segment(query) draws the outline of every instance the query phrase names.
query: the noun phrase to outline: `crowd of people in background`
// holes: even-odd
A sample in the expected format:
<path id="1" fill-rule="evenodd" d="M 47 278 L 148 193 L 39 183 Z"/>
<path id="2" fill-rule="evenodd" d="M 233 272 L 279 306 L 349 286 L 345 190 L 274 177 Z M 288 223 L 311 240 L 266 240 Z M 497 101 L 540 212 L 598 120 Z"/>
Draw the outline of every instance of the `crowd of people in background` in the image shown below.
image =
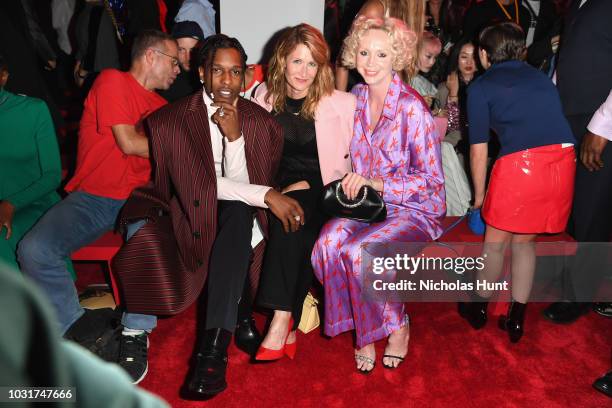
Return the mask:
<path id="1" fill-rule="evenodd" d="M 202 0 L 2 0 L 0 10 L 0 262 L 23 273 L 32 283 L 9 282 L 30 297 L 30 286 L 40 290 L 55 312 L 55 325 L 61 336 L 120 366 L 136 384 L 147 375 L 149 339 L 160 315 L 178 314 L 201 297 L 205 312 L 197 314 L 197 341 L 184 387 L 185 399 L 209 399 L 226 389 L 227 351 L 233 336 L 239 348 L 261 362 L 295 357 L 303 305 L 315 277 L 323 286 L 325 334 L 332 337 L 354 329 L 356 370 L 366 375 L 376 368 L 375 342 L 387 340 L 381 365 L 395 370 L 408 356 L 410 320 L 404 302 L 364 297 L 363 245 L 371 241 L 384 246 L 437 240 L 443 233 L 443 216 L 463 216 L 468 210 L 486 225 L 483 239 L 487 265 L 474 279 L 499 280 L 507 247 L 512 249 L 512 301 L 499 326 L 514 343 L 525 334 L 525 313 L 536 269 L 536 236 L 567 231 L 578 243 L 610 242 L 612 230 L 612 58 L 612 1 L 600 0 L 327 0 L 323 32 L 306 23 L 283 29 L 267 61 L 249 61 L 239 39 L 219 33 L 219 3 Z M 84 309 L 79 302 L 70 254 L 119 227 L 126 240 L 114 263 L 122 294 L 122 311 Z M 611 303 L 590 303 L 600 283 L 592 247 L 581 246 L 567 275 L 567 294 L 544 310 L 544 317 L 556 323 L 570 323 L 591 310 L 612 318 Z M 388 210 L 383 222 L 368 223 L 323 213 L 319 200 L 326 185 L 338 180 L 348 200 L 356 200 L 369 189 L 377 192 Z M 486 325 L 491 291 L 470 292 L 470 302 L 458 304 L 459 314 L 476 330 Z M 254 324 L 253 306 L 271 313 L 264 337 Z M 598 390 L 612 397 L 612 370 L 593 383 Z M 80 125 L 75 139 L 68 122 L 75 104 Z"/>

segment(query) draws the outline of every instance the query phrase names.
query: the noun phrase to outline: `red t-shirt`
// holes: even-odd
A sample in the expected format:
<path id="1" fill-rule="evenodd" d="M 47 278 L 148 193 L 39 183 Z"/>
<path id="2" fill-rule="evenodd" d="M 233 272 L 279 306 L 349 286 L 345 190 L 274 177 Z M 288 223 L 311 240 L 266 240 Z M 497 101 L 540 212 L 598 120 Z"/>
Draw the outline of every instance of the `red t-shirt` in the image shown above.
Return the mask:
<path id="1" fill-rule="evenodd" d="M 248 66 L 249 68 L 254 67 L 253 77 L 250 83 L 245 86 L 241 92 L 241 96 L 249 101 L 253 96 L 253 91 L 258 85 L 264 81 L 264 75 L 263 66 L 259 64 L 253 64 Z"/>
<path id="2" fill-rule="evenodd" d="M 66 186 L 66 191 L 84 191 L 91 194 L 116 199 L 127 199 L 133 189 L 147 183 L 150 177 L 150 160 L 133 155 L 126 155 L 119 149 L 110 126 L 123 124 L 134 125 L 146 116 L 167 103 L 161 96 L 142 87 L 131 74 L 113 69 L 108 69 L 101 72 L 92 87 L 85 101 L 83 115 L 81 119 L 76 171 L 74 176 Z"/>

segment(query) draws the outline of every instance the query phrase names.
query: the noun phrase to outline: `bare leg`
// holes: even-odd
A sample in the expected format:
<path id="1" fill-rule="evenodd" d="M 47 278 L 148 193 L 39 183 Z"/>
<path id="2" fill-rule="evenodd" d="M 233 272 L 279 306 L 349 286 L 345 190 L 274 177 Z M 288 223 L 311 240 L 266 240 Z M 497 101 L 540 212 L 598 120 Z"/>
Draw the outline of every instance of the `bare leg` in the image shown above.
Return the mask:
<path id="1" fill-rule="evenodd" d="M 500 230 L 488 225 L 487 224 L 486 228 L 483 252 L 483 257 L 485 257 L 485 268 L 477 272 L 477 279 L 489 282 L 495 282 L 500 279 L 504 263 L 504 256 L 507 246 L 511 241 L 513 234 L 509 232 Z M 491 298 L 492 292 L 488 290 L 477 291 L 478 295 L 483 298 Z"/>
<path id="2" fill-rule="evenodd" d="M 291 318 L 291 312 L 285 311 L 275 310 L 273 318 L 268 331 L 261 345 L 267 349 L 276 350 L 280 350 L 284 345 L 286 340 L 288 340 L 287 332 Z M 295 342 L 295 332 L 293 332 L 293 341 L 288 341 L 290 343 Z"/>
<path id="3" fill-rule="evenodd" d="M 501 316 L 499 322 L 499 326 L 502 330 L 507 331 L 510 341 L 514 343 L 518 342 L 522 336 L 524 331 L 524 322 L 526 306 L 531 291 L 535 269 L 535 247 L 534 242 L 536 235 L 532 234 L 513 234 L 512 241 L 512 300 L 506 316 Z"/>
<path id="4" fill-rule="evenodd" d="M 516 301 L 524 304 L 528 302 L 534 278 L 536 262 L 535 245 L 534 241 L 537 235 L 533 234 L 513 234 L 512 239 L 512 298 Z"/>

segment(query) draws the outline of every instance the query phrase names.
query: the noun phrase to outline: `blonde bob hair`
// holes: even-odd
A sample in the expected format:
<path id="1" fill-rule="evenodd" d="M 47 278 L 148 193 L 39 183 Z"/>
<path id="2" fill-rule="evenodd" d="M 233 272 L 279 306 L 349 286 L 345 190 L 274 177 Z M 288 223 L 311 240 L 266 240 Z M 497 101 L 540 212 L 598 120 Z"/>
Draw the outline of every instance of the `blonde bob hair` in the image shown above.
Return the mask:
<path id="1" fill-rule="evenodd" d="M 281 35 L 269 64 L 268 76 L 266 82 L 268 90 L 264 100 L 273 106 L 273 110 L 277 112 L 284 112 L 287 95 L 287 86 L 285 74 L 288 55 L 300 44 L 305 45 L 310 51 L 314 60 L 318 65 L 317 73 L 305 99 L 300 112 L 301 116 L 310 120 L 314 119 L 316 108 L 321 98 L 332 93 L 334 89 L 334 75 L 329 63 L 330 57 L 330 51 L 329 47 L 320 31 L 309 25 L 304 23 L 288 29 Z"/>
<path id="2" fill-rule="evenodd" d="M 348 68 L 356 68 L 356 59 L 360 41 L 369 30 L 380 30 L 386 33 L 390 40 L 393 56 L 392 69 L 397 72 L 404 70 L 412 64 L 416 57 L 417 37 L 416 33 L 408 28 L 401 20 L 393 18 L 377 19 L 367 19 L 362 16 L 355 21 L 348 37 L 344 40 L 344 44 L 342 58 L 342 64 Z"/>

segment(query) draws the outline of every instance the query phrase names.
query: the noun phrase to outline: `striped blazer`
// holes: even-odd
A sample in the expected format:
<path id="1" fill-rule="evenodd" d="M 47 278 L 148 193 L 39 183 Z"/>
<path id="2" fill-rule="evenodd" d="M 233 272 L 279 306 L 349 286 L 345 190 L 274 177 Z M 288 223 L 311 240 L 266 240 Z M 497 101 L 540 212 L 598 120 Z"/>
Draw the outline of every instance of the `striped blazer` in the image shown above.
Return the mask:
<path id="1" fill-rule="evenodd" d="M 169 269 L 169 262 L 163 262 L 163 254 L 147 252 L 147 239 L 135 236 L 124 244 L 114 263 L 131 272 L 120 271 L 120 286 L 128 311 L 136 313 L 173 314 L 182 311 L 198 297 L 206 280 L 211 249 L 217 232 L 217 187 L 207 110 L 203 100 L 202 90 L 158 110 L 147 118 L 146 125 L 149 131 L 151 148 L 153 194 L 167 204 L 182 266 L 179 271 L 158 269 Z M 266 110 L 254 103 L 240 98 L 238 104 L 243 136 L 245 140 L 245 154 L 250 183 L 271 186 L 278 169 L 283 146 L 282 129 Z M 253 259 L 249 273 L 250 286 L 254 296 L 257 290 L 265 245 L 265 240 L 254 248 Z M 264 235 L 267 239 L 268 220 L 266 209 L 257 209 L 256 214 Z M 177 280 L 175 275 L 172 280 L 164 280 L 163 275 L 180 274 L 180 289 L 164 287 L 164 282 Z M 152 289 L 148 274 L 141 271 L 152 269 L 151 262 L 161 284 Z M 159 247 L 152 246 L 154 252 L 159 252 Z"/>

